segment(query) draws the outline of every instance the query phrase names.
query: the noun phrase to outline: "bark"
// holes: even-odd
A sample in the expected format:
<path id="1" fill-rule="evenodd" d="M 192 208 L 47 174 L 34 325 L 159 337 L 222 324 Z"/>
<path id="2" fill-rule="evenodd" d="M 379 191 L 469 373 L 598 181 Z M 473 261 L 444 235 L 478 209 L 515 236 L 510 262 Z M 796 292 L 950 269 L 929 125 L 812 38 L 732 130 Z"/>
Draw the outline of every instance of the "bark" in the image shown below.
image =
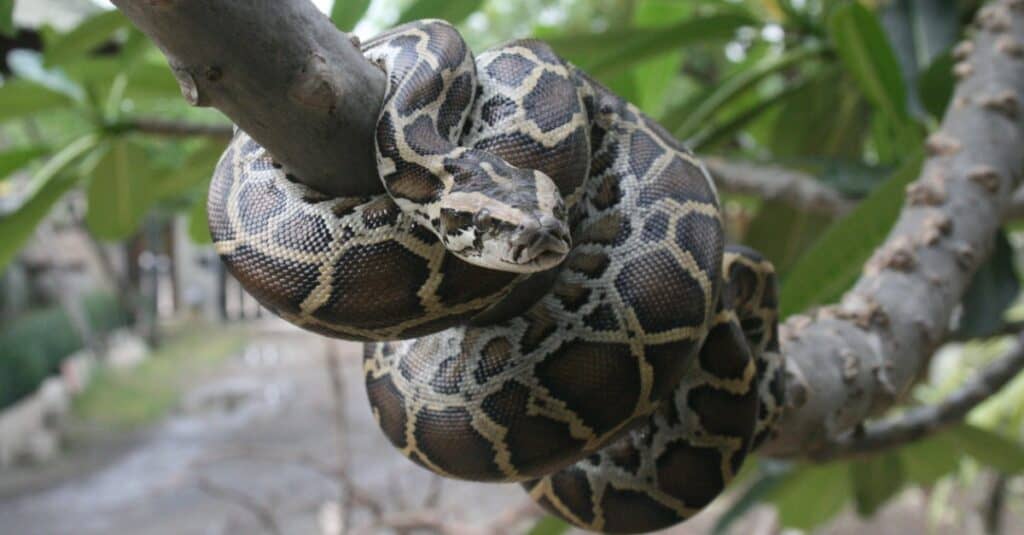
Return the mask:
<path id="1" fill-rule="evenodd" d="M 382 71 L 366 61 L 346 35 L 341 32 L 308 0 L 114 0 L 114 4 L 161 48 L 167 58 L 187 100 L 194 105 L 216 107 L 271 152 L 292 173 L 309 186 L 331 195 L 365 195 L 384 191 L 376 173 L 372 134 L 386 83 Z"/>
<path id="2" fill-rule="evenodd" d="M 1006 354 L 985 366 L 963 385 L 939 403 L 915 407 L 898 416 L 863 427 L 851 436 L 813 453 L 815 460 L 822 461 L 842 457 L 867 455 L 915 441 L 934 434 L 960 423 L 970 411 L 988 399 L 1016 377 L 1024 366 L 1024 335 L 1018 335 L 1014 347 Z"/>
<path id="3" fill-rule="evenodd" d="M 866 266 L 860 280 L 839 303 L 787 321 L 782 329 L 782 348 L 787 360 L 788 404 L 778 435 L 763 447 L 763 454 L 782 457 L 807 456 L 847 439 L 860 422 L 889 408 L 904 397 L 925 368 L 929 357 L 946 337 L 952 311 L 960 301 L 975 271 L 992 251 L 995 234 L 1024 168 L 1024 130 L 1020 107 L 1024 82 L 1024 0 L 998 0 L 980 11 L 973 39 L 957 47 L 959 80 L 952 103 L 938 132 L 928 139 L 929 157 L 918 180 L 908 188 L 907 202 L 894 229 Z"/>

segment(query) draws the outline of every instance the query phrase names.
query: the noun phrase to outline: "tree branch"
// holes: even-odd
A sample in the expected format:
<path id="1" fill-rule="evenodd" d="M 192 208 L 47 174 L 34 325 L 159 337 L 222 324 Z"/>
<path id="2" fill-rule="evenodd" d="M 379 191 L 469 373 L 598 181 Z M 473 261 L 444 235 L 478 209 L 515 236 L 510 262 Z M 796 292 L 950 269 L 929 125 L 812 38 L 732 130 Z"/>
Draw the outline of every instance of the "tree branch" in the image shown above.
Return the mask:
<path id="1" fill-rule="evenodd" d="M 779 457 L 811 455 L 849 437 L 853 429 L 870 416 L 882 413 L 905 395 L 947 333 L 951 313 L 959 303 L 974 273 L 991 252 L 995 236 L 1024 166 L 1024 133 L 1020 105 L 1024 88 L 1024 0 L 998 0 L 980 10 L 973 42 L 966 42 L 957 47 L 959 81 L 952 102 L 939 131 L 928 139 L 929 156 L 919 179 L 908 190 L 908 200 L 892 232 L 865 267 L 862 277 L 839 303 L 787 321 L 782 328 L 783 351 L 787 359 L 787 406 L 778 435 L 764 446 L 763 454 Z"/>
<path id="2" fill-rule="evenodd" d="M 1015 345 L 1007 354 L 988 364 L 960 388 L 938 404 L 912 408 L 899 416 L 870 425 L 855 434 L 843 438 L 823 449 L 813 452 L 814 460 L 822 461 L 836 458 L 868 454 L 905 444 L 939 432 L 961 422 L 971 410 L 992 396 L 1013 379 L 1024 367 L 1024 335 L 1018 335 Z"/>
<path id="3" fill-rule="evenodd" d="M 112 0 L 115 5 L 163 50 L 182 89 L 183 95 L 192 105 L 216 107 L 266 148 L 305 184 L 332 195 L 363 195 L 384 191 L 376 172 L 372 135 L 385 85 L 384 73 L 365 60 L 357 48 L 308 0 Z"/>
<path id="4" fill-rule="evenodd" d="M 757 165 L 727 160 L 716 157 L 704 157 L 703 161 L 715 179 L 718 186 L 732 192 L 756 195 L 765 200 L 774 200 L 783 202 L 800 211 L 831 216 L 840 216 L 852 209 L 853 203 L 846 199 L 835 190 L 806 173 L 773 166 Z"/>

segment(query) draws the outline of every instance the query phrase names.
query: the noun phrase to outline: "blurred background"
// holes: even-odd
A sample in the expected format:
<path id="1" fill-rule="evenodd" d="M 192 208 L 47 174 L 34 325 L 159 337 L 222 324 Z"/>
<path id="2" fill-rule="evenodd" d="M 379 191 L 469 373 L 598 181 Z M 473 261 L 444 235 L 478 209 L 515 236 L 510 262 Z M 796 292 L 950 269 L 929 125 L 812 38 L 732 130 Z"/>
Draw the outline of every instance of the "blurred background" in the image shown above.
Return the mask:
<path id="1" fill-rule="evenodd" d="M 534 509 L 517 486 L 442 481 L 400 457 L 377 429 L 364 396 L 358 344 L 331 341 L 296 330 L 265 313 L 226 272 L 209 246 L 204 196 L 211 172 L 230 134 L 230 123 L 215 110 L 188 108 L 160 52 L 104 0 L 0 0 L 0 534 L 189 533 L 564 533 L 568 527 Z M 316 0 L 341 28 L 366 38 L 401 21 L 435 16 L 456 22 L 476 51 L 518 36 L 538 36 L 658 120 L 712 163 L 712 170 L 756 183 L 767 172 L 814 181 L 832 195 L 830 202 L 799 203 L 785 198 L 762 199 L 752 187 L 722 191 L 730 234 L 766 254 L 782 273 L 785 314 L 835 300 L 853 281 L 898 214 L 906 184 L 919 174 L 923 141 L 941 120 L 954 86 L 952 51 L 983 2 L 966 0 L 891 1 L 744 0 Z M 1018 380 L 974 411 L 964 427 L 870 458 L 816 465 L 765 460 L 750 461 L 728 495 L 673 533 L 773 533 L 794 530 L 822 533 L 1024 533 L 1024 380 Z M 1006 350 L 1024 318 L 1018 272 L 1024 226 L 1011 220 L 957 315 L 953 340 L 936 356 L 909 403 L 935 402 L 962 383 L 973 370 Z"/>

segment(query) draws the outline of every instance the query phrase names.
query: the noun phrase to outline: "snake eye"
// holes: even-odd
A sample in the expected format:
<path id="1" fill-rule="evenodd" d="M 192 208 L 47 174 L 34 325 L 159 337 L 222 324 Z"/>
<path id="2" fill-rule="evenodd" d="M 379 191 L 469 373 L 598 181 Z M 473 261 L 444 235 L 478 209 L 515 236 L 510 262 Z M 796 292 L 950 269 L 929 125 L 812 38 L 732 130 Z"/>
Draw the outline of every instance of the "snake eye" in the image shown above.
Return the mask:
<path id="1" fill-rule="evenodd" d="M 476 227 L 483 230 L 487 229 L 493 224 L 493 219 L 490 213 L 487 209 L 482 209 L 474 215 L 473 223 Z"/>

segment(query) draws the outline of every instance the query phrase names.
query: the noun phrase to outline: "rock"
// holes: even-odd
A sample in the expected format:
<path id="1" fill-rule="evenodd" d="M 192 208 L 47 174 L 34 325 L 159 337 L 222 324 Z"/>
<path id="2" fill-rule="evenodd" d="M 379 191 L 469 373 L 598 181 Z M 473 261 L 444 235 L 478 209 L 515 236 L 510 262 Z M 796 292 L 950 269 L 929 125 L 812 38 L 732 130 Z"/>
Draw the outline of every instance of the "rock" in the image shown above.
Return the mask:
<path id="1" fill-rule="evenodd" d="M 112 334 L 109 339 L 106 360 L 106 364 L 111 368 L 117 370 L 135 367 L 147 357 L 149 350 L 144 340 L 135 334 L 122 330 Z"/>
<path id="2" fill-rule="evenodd" d="M 96 360 L 95 356 L 91 351 L 83 350 L 74 354 L 63 362 L 61 366 L 61 374 L 65 387 L 69 394 L 76 395 L 84 391 L 92 379 L 93 374 L 95 370 Z"/>
<path id="3" fill-rule="evenodd" d="M 45 380 L 35 395 L 40 405 L 41 418 L 40 423 L 46 429 L 55 430 L 64 419 L 70 408 L 70 397 L 61 378 L 52 377 Z"/>

